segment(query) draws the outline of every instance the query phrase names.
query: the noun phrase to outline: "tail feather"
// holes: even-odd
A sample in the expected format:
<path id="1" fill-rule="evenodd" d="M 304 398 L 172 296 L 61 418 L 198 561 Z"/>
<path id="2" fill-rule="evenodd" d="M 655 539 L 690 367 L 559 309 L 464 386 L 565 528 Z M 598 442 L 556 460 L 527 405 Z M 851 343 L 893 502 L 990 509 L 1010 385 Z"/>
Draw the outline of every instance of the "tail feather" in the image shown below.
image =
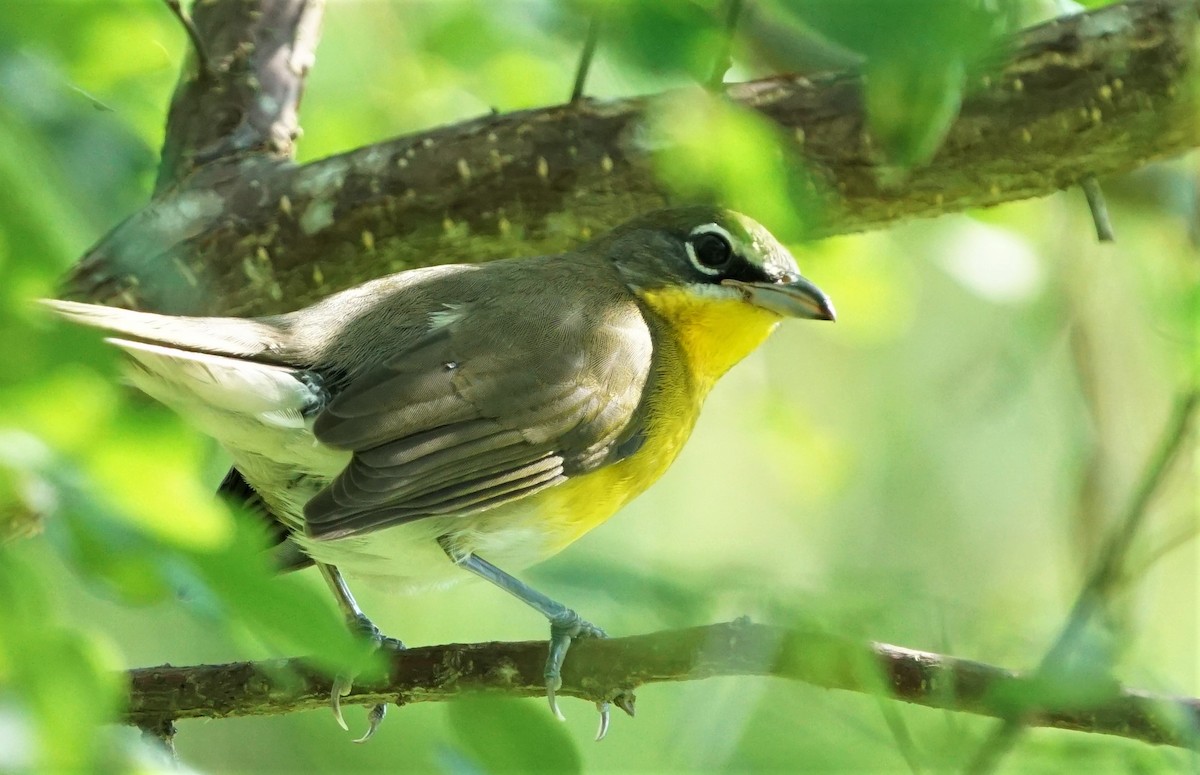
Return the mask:
<path id="1" fill-rule="evenodd" d="M 278 355 L 284 350 L 284 335 L 282 331 L 259 320 L 239 318 L 170 316 L 63 300 L 43 300 L 43 304 L 60 315 L 77 323 L 104 330 L 122 337 L 178 349 L 259 360 L 279 362 Z"/>
<path id="2" fill-rule="evenodd" d="M 318 444 L 310 429 L 314 418 L 329 399 L 321 373 L 287 360 L 289 338 L 286 330 L 264 321 L 230 318 L 195 318 L 167 316 L 72 302 L 46 301 L 44 305 L 72 321 L 109 332 L 108 340 L 128 355 L 128 377 L 135 386 L 177 412 L 200 430 L 219 441 L 233 457 L 234 467 L 220 491 L 260 512 L 265 520 L 277 520 L 273 534 L 279 542 L 273 554 L 281 570 L 298 569 L 311 562 L 299 547 L 286 538 L 290 530 L 302 523 L 302 503 L 346 465 L 350 454 Z M 257 495 L 266 492 L 270 502 Z"/>
<path id="3" fill-rule="evenodd" d="M 44 301 L 49 308 L 71 320 L 115 334 L 108 339 L 131 356 L 130 379 L 138 388 L 170 407 L 229 447 L 270 457 L 283 444 L 313 445 L 307 423 L 327 399 L 319 377 L 309 370 L 283 362 L 284 332 L 262 321 L 234 318 L 195 318 L 161 315 L 66 301 Z"/>
<path id="4" fill-rule="evenodd" d="M 252 362 L 241 359 L 116 338 L 108 339 L 131 356 L 137 368 L 131 372 L 131 379 L 139 388 L 167 405 L 186 411 L 194 401 L 211 410 L 236 416 L 255 417 L 259 422 L 273 426 L 299 428 L 304 426 L 306 416 L 320 405 L 321 397 L 312 380 L 296 369 Z"/>

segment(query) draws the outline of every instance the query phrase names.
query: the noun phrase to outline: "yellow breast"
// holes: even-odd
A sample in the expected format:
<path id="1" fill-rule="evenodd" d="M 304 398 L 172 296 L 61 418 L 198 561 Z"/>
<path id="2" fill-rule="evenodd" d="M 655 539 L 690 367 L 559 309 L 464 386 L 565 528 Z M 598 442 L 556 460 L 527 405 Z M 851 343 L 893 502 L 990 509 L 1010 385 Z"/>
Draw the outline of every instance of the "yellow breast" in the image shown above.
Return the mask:
<path id="1" fill-rule="evenodd" d="M 572 479 L 538 496 L 537 517 L 553 533 L 549 550 L 555 553 L 604 521 L 657 480 L 673 462 L 690 435 L 706 395 L 721 375 L 761 344 L 780 321 L 779 316 L 736 299 L 704 297 L 682 288 L 641 293 L 642 300 L 662 323 L 655 327 L 653 388 L 644 400 L 649 402 L 645 441 L 637 453 L 622 461 Z"/>

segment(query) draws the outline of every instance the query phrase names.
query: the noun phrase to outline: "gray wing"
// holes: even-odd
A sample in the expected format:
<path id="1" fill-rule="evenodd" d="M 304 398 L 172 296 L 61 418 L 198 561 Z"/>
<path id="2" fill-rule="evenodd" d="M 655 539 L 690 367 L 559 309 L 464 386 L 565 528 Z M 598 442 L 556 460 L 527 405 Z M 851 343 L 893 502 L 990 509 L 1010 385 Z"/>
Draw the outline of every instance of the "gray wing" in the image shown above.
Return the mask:
<path id="1" fill-rule="evenodd" d="M 427 517 L 470 513 L 514 501 L 611 462 L 635 447 L 640 434 L 638 412 L 650 368 L 651 338 L 639 308 L 630 299 L 614 297 L 564 310 L 561 304 L 530 304 L 516 321 L 492 304 L 477 301 L 408 347 L 350 382 L 315 419 L 314 434 L 324 444 L 354 452 L 348 467 L 305 506 L 306 532 L 319 539 L 341 538 Z M 507 321 L 506 326 L 488 325 L 488 321 Z"/>

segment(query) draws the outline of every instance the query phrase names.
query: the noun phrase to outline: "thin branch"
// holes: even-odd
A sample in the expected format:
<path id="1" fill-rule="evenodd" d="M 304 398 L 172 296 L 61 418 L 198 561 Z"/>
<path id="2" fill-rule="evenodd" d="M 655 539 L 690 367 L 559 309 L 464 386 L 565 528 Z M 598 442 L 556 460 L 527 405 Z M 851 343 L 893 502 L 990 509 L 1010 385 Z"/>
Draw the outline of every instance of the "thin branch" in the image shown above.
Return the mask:
<path id="1" fill-rule="evenodd" d="M 1116 529 L 1112 532 L 1095 565 L 1074 603 L 1063 628 L 1038 665 L 1035 675 L 1044 678 L 1063 669 L 1091 619 L 1109 597 L 1117 581 L 1123 577 L 1123 568 L 1128 551 L 1149 510 L 1149 506 L 1189 435 L 1191 424 L 1200 401 L 1200 390 L 1190 389 L 1176 402 L 1161 439 Z M 1022 715 L 1015 715 L 1005 719 L 982 744 L 967 771 L 977 775 L 990 772 L 1015 742 L 1027 721 Z"/>
<path id="2" fill-rule="evenodd" d="M 1081 179 L 1080 185 L 1085 195 L 1093 219 L 1098 241 L 1103 242 L 1115 242 L 1115 235 L 1104 194 L 1099 182 L 1094 174 L 1088 174 Z"/>
<path id="3" fill-rule="evenodd" d="M 665 141 L 647 134 L 659 100 L 647 98 L 570 105 L 488 117 L 385 142 L 299 167 L 259 154 L 198 168 L 180 187 L 162 195 L 103 239 L 78 264 L 64 291 L 75 298 L 182 313 L 257 314 L 293 308 L 383 273 L 438 262 L 467 262 L 562 251 L 626 218 L 665 205 L 670 194 L 654 170 Z M 727 98 L 772 122 L 779 130 L 785 159 L 795 160 L 796 189 L 812 199 L 799 207 L 813 223 L 812 236 L 877 228 L 900 219 L 929 216 L 1044 195 L 1075 185 L 1085 174 L 1116 174 L 1200 145 L 1192 78 L 1199 0 L 1132 0 L 1023 31 L 1013 38 L 988 80 L 973 84 L 936 158 L 895 187 L 882 186 L 865 126 L 860 77 L 855 72 L 778 77 L 726 87 Z M 210 123 L 221 115 L 198 114 Z"/>
<path id="4" fill-rule="evenodd" d="M 1078 636 L 1098 607 L 1111 592 L 1113 584 L 1122 576 L 1122 568 L 1131 544 L 1149 512 L 1149 506 L 1188 437 L 1192 421 L 1200 400 L 1200 391 L 1193 389 L 1182 396 L 1175 404 L 1162 437 L 1119 523 L 1102 552 L 1099 559 L 1074 604 L 1066 624 L 1039 665 L 1039 669 L 1051 667 L 1064 661 L 1068 652 L 1078 641 Z"/>
<path id="5" fill-rule="evenodd" d="M 1195 540 L 1200 533 L 1200 525 L 1194 521 L 1196 513 L 1189 513 L 1189 519 L 1181 528 L 1165 539 L 1162 543 L 1148 551 L 1144 557 L 1139 557 L 1137 563 L 1127 565 L 1124 574 L 1126 578 L 1134 579 L 1144 576 L 1156 564 L 1161 561 L 1168 555 Z"/>
<path id="6" fill-rule="evenodd" d="M 201 78 L 208 78 L 212 76 L 209 60 L 204 43 L 200 36 L 199 32 L 189 14 L 183 9 L 180 0 L 165 0 L 166 5 L 184 28 L 195 53 L 198 72 Z"/>
<path id="7" fill-rule="evenodd" d="M 582 99 L 587 79 L 598 43 L 601 21 L 600 11 L 596 11 L 590 20 L 579 62 L 577 67 L 575 79 L 569 103 L 575 103 Z"/>
<path id="8" fill-rule="evenodd" d="M 732 51 L 738 23 L 742 10 L 743 0 L 726 0 L 724 25 L 720 48 L 714 62 L 714 66 L 707 85 L 710 90 L 719 91 L 723 85 L 725 77 L 732 64 Z"/>
<path id="9" fill-rule="evenodd" d="M 824 634 L 802 632 L 743 621 L 608 640 L 588 640 L 575 644 L 564 668 L 562 695 L 600 702 L 621 694 L 628 702 L 634 688 L 650 683 L 685 681 L 732 675 L 774 676 L 824 687 L 883 696 L 924 706 L 998 717 L 1011 713 L 1011 699 L 1031 691 L 1031 679 L 1005 669 L 967 660 L 880 643 L 864 643 Z M 327 707 L 331 681 L 300 660 L 181 667 L 167 666 L 129 670 L 130 700 L 124 721 L 143 726 L 171 719 L 281 714 Z M 520 698 L 544 695 L 545 641 L 509 643 L 459 644 L 415 648 L 392 655 L 387 679 L 374 684 L 362 683 L 342 702 L 363 704 L 447 701 L 477 691 Z M 1084 707 L 1073 701 L 1046 706 L 1026 716 L 1030 725 L 1120 736 L 1156 744 L 1185 746 L 1188 725 L 1200 725 L 1200 699 L 1166 697 L 1114 686 L 1107 697 Z"/>

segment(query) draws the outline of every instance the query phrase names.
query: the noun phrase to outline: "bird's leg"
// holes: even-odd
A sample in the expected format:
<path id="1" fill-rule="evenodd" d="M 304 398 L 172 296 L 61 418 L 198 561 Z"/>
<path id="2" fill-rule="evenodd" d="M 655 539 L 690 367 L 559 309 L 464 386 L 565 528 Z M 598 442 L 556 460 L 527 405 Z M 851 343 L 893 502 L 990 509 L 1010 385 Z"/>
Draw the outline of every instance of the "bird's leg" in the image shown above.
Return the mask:
<path id="1" fill-rule="evenodd" d="M 376 649 L 387 648 L 393 650 L 402 650 L 406 648 L 400 640 L 384 636 L 378 628 L 361 610 L 336 566 L 317 562 L 317 566 L 333 594 L 340 610 L 344 615 L 351 630 L 361 634 L 372 641 Z M 337 675 L 334 679 L 330 700 L 331 708 L 338 723 L 344 730 L 348 728 L 341 711 L 340 700 L 352 690 L 354 676 Z M 369 727 L 366 733 L 354 742 L 365 742 L 373 736 L 386 714 L 386 703 L 374 705 L 368 715 Z"/>
<path id="2" fill-rule="evenodd" d="M 399 640 L 381 635 L 380 631 L 362 611 L 349 589 L 344 578 L 336 566 L 323 563 L 316 563 L 323 577 L 330 588 L 349 626 L 353 631 L 358 632 L 371 639 L 379 642 L 381 646 L 388 646 L 404 650 L 404 644 Z"/>
<path id="3" fill-rule="evenodd" d="M 558 719 L 565 718 L 557 706 L 556 693 L 561 686 L 561 668 L 572 640 L 576 638 L 606 638 L 606 634 L 602 629 L 586 621 L 573 610 L 541 593 L 473 553 L 465 553 L 452 547 L 448 539 L 444 537 L 438 540 L 444 551 L 459 566 L 508 592 L 546 617 L 550 624 L 549 652 L 544 673 L 548 701 L 551 709 Z M 601 732 L 607 732 L 609 711 L 607 703 L 601 703 L 599 709 L 601 713 Z"/>

